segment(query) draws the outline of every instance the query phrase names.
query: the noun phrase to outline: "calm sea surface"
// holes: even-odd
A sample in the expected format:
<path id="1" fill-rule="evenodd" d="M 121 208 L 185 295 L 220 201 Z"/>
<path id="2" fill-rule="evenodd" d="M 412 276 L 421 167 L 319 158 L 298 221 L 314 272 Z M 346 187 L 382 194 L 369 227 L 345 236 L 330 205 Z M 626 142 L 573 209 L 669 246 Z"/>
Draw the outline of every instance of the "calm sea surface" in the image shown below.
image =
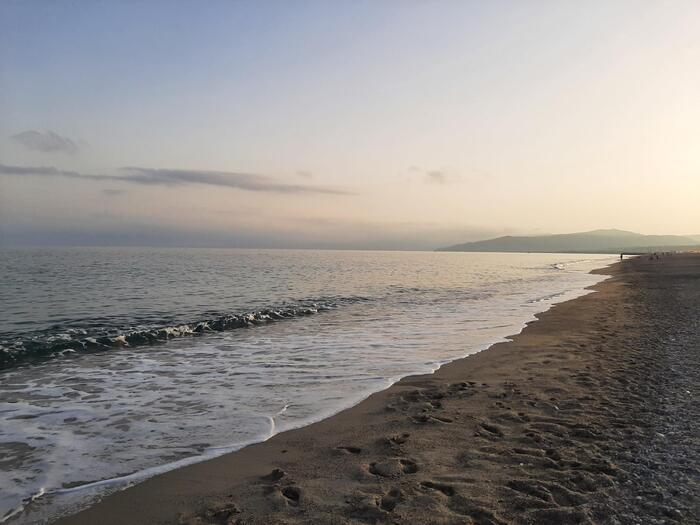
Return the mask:
<path id="1" fill-rule="evenodd" d="M 173 467 L 212 457 L 329 416 L 410 374 L 434 371 L 442 363 L 477 352 L 520 331 L 526 322 L 551 305 L 586 293 L 584 288 L 603 279 L 587 272 L 614 262 L 610 256 L 590 255 L 397 252 L 87 248 L 0 250 L 0 520 L 29 523 L 55 517 L 89 503 L 94 498 Z"/>

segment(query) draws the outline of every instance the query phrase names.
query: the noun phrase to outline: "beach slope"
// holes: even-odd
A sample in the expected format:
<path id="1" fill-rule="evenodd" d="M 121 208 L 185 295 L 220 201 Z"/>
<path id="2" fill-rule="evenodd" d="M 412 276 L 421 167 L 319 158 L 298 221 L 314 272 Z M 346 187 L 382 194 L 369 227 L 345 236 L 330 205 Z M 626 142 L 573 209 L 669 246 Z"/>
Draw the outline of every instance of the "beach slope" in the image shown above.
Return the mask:
<path id="1" fill-rule="evenodd" d="M 679 254 L 654 260 L 644 257 L 626 260 L 605 271 L 614 275 L 594 288 L 597 292 L 556 306 L 541 315 L 510 342 L 498 344 L 483 352 L 448 364 L 434 374 L 409 377 L 336 416 L 304 428 L 286 432 L 232 454 L 160 475 L 117 494 L 59 523 L 68 524 L 238 523 L 245 524 L 294 523 L 467 523 L 486 524 L 515 523 L 557 524 L 580 523 L 697 523 L 700 515 L 700 404 L 697 393 L 700 378 L 700 254 Z"/>

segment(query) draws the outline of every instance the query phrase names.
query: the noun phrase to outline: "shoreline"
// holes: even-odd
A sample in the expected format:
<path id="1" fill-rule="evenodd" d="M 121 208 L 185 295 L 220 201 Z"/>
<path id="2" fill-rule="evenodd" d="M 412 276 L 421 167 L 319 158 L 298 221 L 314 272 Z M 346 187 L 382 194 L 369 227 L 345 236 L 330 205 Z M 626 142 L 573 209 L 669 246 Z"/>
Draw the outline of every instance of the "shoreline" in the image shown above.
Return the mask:
<path id="1" fill-rule="evenodd" d="M 521 447 L 502 448 L 517 426 L 534 427 L 533 416 L 552 419 L 586 400 L 569 401 L 573 407 L 565 409 L 556 392 L 522 412 L 505 405 L 523 397 L 521 380 L 538 382 L 538 393 L 553 389 L 531 367 L 523 378 L 522 350 L 546 343 L 561 347 L 564 329 L 582 320 L 597 322 L 595 309 L 603 303 L 619 307 L 619 297 L 629 293 L 625 280 L 646 263 L 633 258 L 594 272 L 614 276 L 590 288 L 597 291 L 553 306 L 508 341 L 490 346 L 487 350 L 447 363 L 431 374 L 409 376 L 352 407 L 313 424 L 277 434 L 270 439 L 218 457 L 161 474 L 109 496 L 102 501 L 57 523 L 287 523 L 404 522 L 427 520 L 431 523 L 448 523 L 460 518 L 488 524 L 512 521 L 497 502 L 504 492 L 520 505 L 523 515 L 538 516 L 541 522 L 582 523 L 595 517 L 595 510 L 583 504 L 585 489 L 558 481 L 558 488 L 532 485 L 514 478 L 496 489 L 495 471 L 541 470 L 562 471 L 548 463 L 563 462 L 536 445 L 563 432 L 544 429 L 548 425 L 568 429 L 554 422 L 539 421 L 541 429 L 519 437 Z M 571 467 L 583 485 L 599 482 L 608 487 L 616 485 L 613 464 L 609 461 L 596 471 Z M 535 359 L 535 370 L 557 374 L 549 365 L 562 358 L 549 351 Z M 586 425 L 578 424 L 575 429 L 583 440 L 596 440 L 586 434 Z M 664 262 L 692 259 L 696 268 L 700 259 L 678 254 Z M 581 319 L 580 309 L 594 314 L 593 318 Z M 455 439 L 461 442 L 455 468 Z M 469 476 L 455 475 L 454 470 L 470 472 Z M 513 465 L 502 461 L 510 457 L 516 460 Z M 478 488 L 478 499 L 470 491 Z"/>
<path id="2" fill-rule="evenodd" d="M 486 350 L 494 344 L 508 340 L 526 327 L 528 323 L 536 320 L 536 315 L 558 303 L 573 299 L 591 292 L 589 288 L 602 280 L 604 276 L 594 277 L 589 273 L 592 259 L 567 261 L 573 264 L 588 263 L 589 268 L 582 272 L 576 271 L 578 283 L 569 285 L 553 293 L 537 293 L 540 288 L 529 291 L 535 295 L 522 303 L 522 313 L 516 316 L 508 314 L 508 321 L 504 320 L 499 333 L 493 333 L 486 339 L 482 338 L 479 344 L 472 344 L 470 335 L 457 336 L 460 343 L 449 357 L 414 363 L 410 370 L 404 370 L 400 374 L 384 376 L 381 383 L 365 389 L 356 396 L 347 397 L 328 410 L 321 411 L 291 426 L 288 421 L 283 421 L 281 429 L 276 429 L 274 416 L 262 415 L 270 424 L 270 432 L 244 442 L 227 443 L 207 449 L 201 454 L 186 457 L 169 462 L 122 474 L 118 471 L 111 477 L 101 476 L 98 480 L 90 482 L 81 480 L 50 489 L 39 487 L 0 519 L 0 523 L 40 523 L 52 522 L 80 511 L 111 494 L 142 482 L 151 477 L 193 464 L 210 460 L 266 440 L 280 432 L 304 427 L 330 417 L 358 404 L 371 395 L 386 389 L 407 376 L 431 374 L 447 363 Z M 432 334 L 433 330 L 441 330 L 430 325 L 422 327 L 423 333 L 428 333 L 433 341 L 439 338 L 439 333 Z M 549 268 L 560 270 L 559 264 L 547 264 Z M 118 465 L 120 461 L 114 460 L 113 465 Z M 113 437 L 119 443 L 119 435 Z M 608 257 L 605 264 L 611 264 Z M 442 352 L 437 349 L 436 355 Z"/>

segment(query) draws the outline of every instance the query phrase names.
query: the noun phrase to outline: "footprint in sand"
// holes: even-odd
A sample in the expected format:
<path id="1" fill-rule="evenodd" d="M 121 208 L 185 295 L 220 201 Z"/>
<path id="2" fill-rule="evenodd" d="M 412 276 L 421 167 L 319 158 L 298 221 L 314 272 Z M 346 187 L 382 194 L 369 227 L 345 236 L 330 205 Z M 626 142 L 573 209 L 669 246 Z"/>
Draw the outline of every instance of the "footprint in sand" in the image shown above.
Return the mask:
<path id="1" fill-rule="evenodd" d="M 386 495 L 380 499 L 376 495 L 359 492 L 346 496 L 345 501 L 347 508 L 346 512 L 348 516 L 362 522 L 372 523 L 383 522 L 386 518 L 387 509 L 382 508 L 382 502 Z M 391 506 L 390 500 L 386 499 L 387 508 Z"/>
<path id="2" fill-rule="evenodd" d="M 452 485 L 433 481 L 425 481 L 420 484 L 423 488 L 440 493 L 447 498 L 446 504 L 449 509 L 457 514 L 470 517 L 472 523 L 477 523 L 481 525 L 501 525 L 505 523 L 496 517 L 488 508 L 488 503 L 466 497 L 458 493 Z"/>
<path id="3" fill-rule="evenodd" d="M 227 503 L 222 505 L 208 508 L 193 516 L 180 515 L 178 523 L 182 525 L 197 525 L 204 522 L 214 525 L 226 525 L 232 522 L 233 517 L 240 512 L 240 511 L 234 503 Z"/>
<path id="4" fill-rule="evenodd" d="M 552 495 L 545 487 L 534 481 L 530 480 L 513 479 L 506 484 L 509 488 L 516 491 L 538 499 L 550 503 L 554 503 Z"/>
<path id="5" fill-rule="evenodd" d="M 362 449 L 358 447 L 350 446 L 338 446 L 340 447 L 336 447 L 336 449 L 345 453 L 350 454 L 356 455 L 361 453 Z"/>
<path id="6" fill-rule="evenodd" d="M 286 473 L 277 467 L 268 474 L 259 478 L 266 483 L 264 485 L 265 494 L 277 494 L 282 496 L 285 503 L 292 506 L 298 506 L 301 496 L 301 490 L 297 487 L 291 484 L 283 487 L 281 487 L 279 482 L 286 477 Z M 285 483 L 292 483 L 294 482 L 288 479 Z"/>
<path id="7" fill-rule="evenodd" d="M 404 434 L 394 436 L 388 439 L 388 441 L 392 444 L 396 445 L 400 445 L 405 444 L 410 435 L 409 433 L 402 433 Z"/>
<path id="8" fill-rule="evenodd" d="M 493 436 L 502 437 L 504 436 L 504 432 L 502 428 L 494 424 L 489 423 L 485 422 L 480 423 L 481 428 Z"/>
<path id="9" fill-rule="evenodd" d="M 413 423 L 420 424 L 424 424 L 439 423 L 448 424 L 454 422 L 450 418 L 438 416 L 434 416 L 423 414 L 413 416 L 409 416 L 409 418 Z"/>
<path id="10" fill-rule="evenodd" d="M 284 471 L 278 468 L 274 468 L 270 473 L 260 478 L 264 481 L 271 482 L 276 482 L 282 479 L 286 474 Z"/>
<path id="11" fill-rule="evenodd" d="M 402 497 L 402 491 L 398 488 L 392 488 L 389 492 L 382 496 L 378 502 L 378 506 L 383 510 L 387 512 L 392 512 Z"/>
<path id="12" fill-rule="evenodd" d="M 299 488 L 294 486 L 284 487 L 281 491 L 283 497 L 287 499 L 287 503 L 293 506 L 298 506 L 301 498 L 301 492 Z"/>
<path id="13" fill-rule="evenodd" d="M 450 485 L 443 483 L 436 482 L 432 481 L 425 481 L 421 482 L 421 486 L 429 489 L 438 491 L 442 493 L 446 496 L 453 496 L 455 493 L 455 489 Z"/>
<path id="14" fill-rule="evenodd" d="M 370 473 L 381 477 L 390 478 L 395 478 L 405 474 L 412 474 L 418 472 L 418 465 L 412 460 L 404 458 L 391 458 L 380 462 L 374 462 L 369 464 L 368 469 Z"/>

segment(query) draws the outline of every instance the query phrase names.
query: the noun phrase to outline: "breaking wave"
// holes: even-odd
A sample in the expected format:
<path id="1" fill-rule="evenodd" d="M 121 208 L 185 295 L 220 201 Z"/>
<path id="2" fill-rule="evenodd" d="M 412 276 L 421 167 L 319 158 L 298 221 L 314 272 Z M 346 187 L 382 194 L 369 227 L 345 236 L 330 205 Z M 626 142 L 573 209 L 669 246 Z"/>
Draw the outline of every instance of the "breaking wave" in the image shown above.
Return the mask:
<path id="1" fill-rule="evenodd" d="M 266 324 L 275 321 L 307 316 L 334 309 L 341 306 L 369 300 L 363 297 L 346 297 L 330 299 L 309 300 L 277 307 L 271 307 L 241 314 L 220 315 L 207 319 L 166 326 L 151 326 L 122 330 L 105 328 L 97 330 L 93 329 L 72 328 L 36 335 L 25 339 L 17 338 L 0 340 L 0 370 L 10 368 L 18 364 L 64 356 L 76 353 L 102 351 L 120 347 L 132 347 L 163 343 L 171 339 L 204 335 L 208 333 L 220 332 Z"/>

